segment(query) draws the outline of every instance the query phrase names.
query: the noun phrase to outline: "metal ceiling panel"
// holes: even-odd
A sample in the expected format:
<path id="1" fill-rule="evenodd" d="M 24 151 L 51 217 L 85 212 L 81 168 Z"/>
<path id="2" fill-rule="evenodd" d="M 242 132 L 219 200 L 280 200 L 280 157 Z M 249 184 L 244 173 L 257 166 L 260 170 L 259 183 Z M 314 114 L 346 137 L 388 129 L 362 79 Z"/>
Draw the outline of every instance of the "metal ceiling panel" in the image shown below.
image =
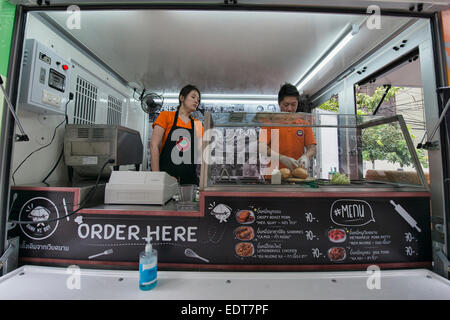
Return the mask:
<path id="1" fill-rule="evenodd" d="M 177 93 L 182 86 L 188 83 L 196 84 L 203 93 L 252 94 L 276 94 L 282 82 L 296 82 L 336 40 L 350 24 L 360 24 L 360 31 L 350 43 L 310 82 L 303 89 L 305 94 L 312 94 L 385 39 L 412 19 L 405 17 L 382 17 L 380 29 L 368 29 L 363 15 L 328 14 L 293 12 L 200 11 L 166 10 L 129 10 L 125 11 L 111 10 L 94 11 L 82 10 L 80 29 L 69 29 L 66 24 L 68 12 L 47 11 L 46 15 L 62 29 L 80 42 L 121 76 L 129 82 L 142 83 L 144 87 L 156 92 Z"/>
<path id="2" fill-rule="evenodd" d="M 113 6 L 122 5 L 126 6 L 159 5 L 165 6 L 169 5 L 190 6 L 196 6 L 215 5 L 226 6 L 224 2 L 230 3 L 230 6 L 282 6 L 301 7 L 312 10 L 321 10 L 333 8 L 337 10 L 342 10 L 346 11 L 353 10 L 365 10 L 372 5 L 377 5 L 384 11 L 400 12 L 407 13 L 432 13 L 438 11 L 444 11 L 450 7 L 450 1 L 446 0 L 423 0 L 419 1 L 403 0 L 378 0 L 374 1 L 358 0 L 261 0 L 236 0 L 232 1 L 216 0 L 193 0 L 189 1 L 157 0 L 135 0 L 131 1 L 109 0 L 52 0 L 48 1 L 42 0 L 8 0 L 14 4 L 19 4 L 30 7 L 37 6 L 68 6 L 72 5 L 103 6 Z"/>

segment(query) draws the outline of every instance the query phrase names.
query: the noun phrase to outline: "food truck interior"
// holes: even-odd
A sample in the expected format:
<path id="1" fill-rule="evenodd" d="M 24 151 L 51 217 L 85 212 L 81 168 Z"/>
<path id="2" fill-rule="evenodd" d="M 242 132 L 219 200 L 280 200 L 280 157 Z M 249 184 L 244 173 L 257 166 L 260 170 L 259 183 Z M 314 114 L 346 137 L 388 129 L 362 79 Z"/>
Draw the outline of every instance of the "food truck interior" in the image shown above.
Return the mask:
<path id="1" fill-rule="evenodd" d="M 56 1 L 41 6 L 12 1 L 17 7 L 7 87 L 10 102 L 3 105 L 3 139 L 2 213 L 3 246 L 15 248 L 3 269 L 4 275 L 22 265 L 66 266 L 76 264 L 84 267 L 138 270 L 138 254 L 149 240 L 158 250 L 160 270 L 292 271 L 363 270 L 374 263 L 384 269 L 427 268 L 448 279 L 448 227 L 449 211 L 448 166 L 448 128 L 443 124 L 435 130 L 449 97 L 446 86 L 442 55 L 440 12 L 449 9 L 449 4 L 429 2 L 419 8 L 400 2 L 384 2 L 371 7 L 307 6 L 284 0 L 275 5 L 267 1 L 210 2 L 121 4 L 86 4 L 70 5 Z M 180 90 L 185 84 L 194 84 L 201 92 L 201 102 L 193 117 L 203 122 L 202 157 L 198 164 L 199 186 L 181 186 L 167 174 L 151 171 L 150 143 L 153 122 L 162 111 L 175 111 Z M 264 159 L 258 146 L 262 131 L 271 127 L 297 127 L 300 136 L 306 126 L 313 129 L 318 149 L 302 177 L 273 167 L 263 172 Z M 301 94 L 296 114 L 279 112 L 278 91 L 285 82 L 295 85 Z M 17 118 L 13 123 L 10 107 L 16 112 Z"/>

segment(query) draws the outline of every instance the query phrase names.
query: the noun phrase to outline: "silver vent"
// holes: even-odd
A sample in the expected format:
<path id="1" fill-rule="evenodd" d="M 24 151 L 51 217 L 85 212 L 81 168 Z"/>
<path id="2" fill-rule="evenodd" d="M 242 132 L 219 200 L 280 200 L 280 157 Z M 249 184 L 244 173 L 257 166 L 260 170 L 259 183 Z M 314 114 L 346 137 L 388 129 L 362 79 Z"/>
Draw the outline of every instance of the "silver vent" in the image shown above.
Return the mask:
<path id="1" fill-rule="evenodd" d="M 97 101 L 97 96 L 98 88 L 91 83 L 78 76 L 77 79 L 75 99 L 74 118 L 74 124 L 94 124 L 95 120 Z"/>
<path id="2" fill-rule="evenodd" d="M 117 125 L 121 125 L 122 111 L 122 101 L 110 95 L 108 97 L 107 124 Z"/>
<path id="3" fill-rule="evenodd" d="M 89 136 L 89 129 L 87 128 L 78 128 L 77 133 L 77 137 L 80 138 L 88 138 Z"/>
<path id="4" fill-rule="evenodd" d="M 93 132 L 92 138 L 99 139 L 104 138 L 105 136 L 105 132 L 104 128 L 95 128 L 94 127 Z"/>

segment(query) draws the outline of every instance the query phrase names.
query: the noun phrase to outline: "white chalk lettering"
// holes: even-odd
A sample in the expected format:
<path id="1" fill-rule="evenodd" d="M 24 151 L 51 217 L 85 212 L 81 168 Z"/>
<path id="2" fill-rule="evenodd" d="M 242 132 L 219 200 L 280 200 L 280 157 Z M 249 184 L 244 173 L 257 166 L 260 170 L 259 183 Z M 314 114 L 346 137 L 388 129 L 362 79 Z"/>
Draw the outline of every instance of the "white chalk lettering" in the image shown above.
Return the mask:
<path id="1" fill-rule="evenodd" d="M 179 241 L 180 238 L 182 242 L 186 241 L 184 236 L 186 232 L 186 229 L 183 227 L 182 227 L 179 226 L 174 229 L 174 241 Z"/>
<path id="2" fill-rule="evenodd" d="M 155 231 L 151 231 L 151 226 L 147 226 L 147 238 L 151 241 L 159 241 L 159 226 L 156 226 Z M 152 235 L 156 236 L 155 237 L 154 239 Z"/>
<path id="3" fill-rule="evenodd" d="M 127 226 L 123 225 L 117 225 L 116 228 L 116 239 L 119 240 L 125 240 L 125 237 L 123 236 L 119 236 L 125 232 L 123 229 Z"/>
<path id="4" fill-rule="evenodd" d="M 172 226 L 163 226 L 162 231 L 162 241 L 170 241 L 172 240 L 170 236 L 171 232 Z"/>
<path id="5" fill-rule="evenodd" d="M 188 227 L 188 242 L 195 242 L 198 240 L 194 237 L 196 237 L 196 233 L 197 227 Z"/>
<path id="6" fill-rule="evenodd" d="M 102 228 L 103 230 L 102 225 L 98 224 L 93 224 L 91 228 L 91 239 L 95 239 L 93 238 L 98 237 L 98 239 L 102 239 L 101 234 Z"/>
<path id="7" fill-rule="evenodd" d="M 351 219 L 358 218 L 364 218 L 364 206 L 362 205 L 352 204 L 354 205 L 345 205 L 341 207 L 341 211 L 339 211 L 339 210 L 335 212 L 335 215 L 340 215 L 343 217 Z"/>
<path id="8" fill-rule="evenodd" d="M 128 240 L 132 240 L 130 239 L 133 238 L 136 240 L 140 240 L 139 239 L 138 235 L 140 230 L 138 226 L 134 225 L 128 227 Z"/>
<path id="9" fill-rule="evenodd" d="M 110 224 L 106 224 L 104 228 L 104 239 L 106 240 L 110 239 L 114 236 L 115 232 L 115 228 L 114 226 Z"/>
<path id="10" fill-rule="evenodd" d="M 162 241 L 167 242 L 197 242 L 197 227 L 189 226 L 191 227 L 179 226 L 146 226 L 145 233 L 140 235 L 141 230 L 138 225 L 130 225 L 94 224 L 90 225 L 86 223 L 83 223 L 78 226 L 78 238 L 83 239 L 118 240 L 127 241 L 134 240 L 139 241 L 142 239 L 154 242 Z"/>
<path id="11" fill-rule="evenodd" d="M 89 226 L 86 224 L 80 224 L 78 228 L 78 234 L 79 238 L 84 239 L 88 237 L 89 235 Z"/>

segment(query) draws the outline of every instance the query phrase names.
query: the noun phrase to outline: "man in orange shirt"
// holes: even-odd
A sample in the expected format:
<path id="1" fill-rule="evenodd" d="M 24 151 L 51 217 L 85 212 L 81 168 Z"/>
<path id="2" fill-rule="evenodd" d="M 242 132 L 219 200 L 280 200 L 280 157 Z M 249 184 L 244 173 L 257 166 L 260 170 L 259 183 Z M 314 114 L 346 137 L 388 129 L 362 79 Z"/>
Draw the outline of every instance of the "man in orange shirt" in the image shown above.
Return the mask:
<path id="1" fill-rule="evenodd" d="M 267 136 L 262 135 L 260 138 L 260 147 L 267 147 L 267 155 L 273 159 L 277 157 L 276 151 L 272 149 L 272 130 L 278 129 L 279 135 L 278 144 L 279 148 L 278 153 L 280 164 L 280 168 L 286 167 L 292 170 L 298 167 L 302 167 L 308 170 L 310 160 L 316 153 L 316 141 L 311 127 L 267 127 Z M 287 83 L 280 88 L 278 95 L 278 101 L 281 112 L 286 112 L 293 113 L 297 111 L 299 104 L 299 93 L 296 87 Z M 297 117 L 290 120 L 287 115 L 280 115 L 271 120 L 275 123 L 300 124 L 309 125 L 309 123 Z"/>

